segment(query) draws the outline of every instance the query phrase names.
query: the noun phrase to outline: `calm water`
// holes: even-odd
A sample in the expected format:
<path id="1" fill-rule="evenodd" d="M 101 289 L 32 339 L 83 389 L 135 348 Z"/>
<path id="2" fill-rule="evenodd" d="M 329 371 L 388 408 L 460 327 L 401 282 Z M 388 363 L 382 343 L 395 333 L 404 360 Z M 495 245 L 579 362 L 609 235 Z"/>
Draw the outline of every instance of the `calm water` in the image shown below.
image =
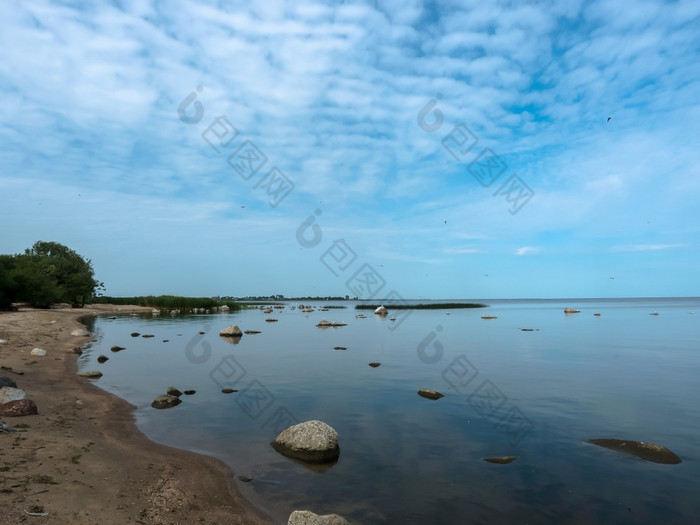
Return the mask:
<path id="1" fill-rule="evenodd" d="M 699 523 L 700 495 L 700 299 L 637 299 L 633 300 L 488 301 L 488 309 L 442 310 L 396 311 L 396 322 L 351 307 L 306 313 L 286 308 L 267 315 L 257 309 L 228 314 L 188 316 L 96 318 L 93 328 L 98 341 L 80 357 L 80 370 L 95 369 L 105 373 L 97 384 L 135 404 L 138 427 L 156 441 L 217 456 L 252 481 L 238 484 L 244 494 L 284 523 L 291 510 L 305 507 L 320 513 L 337 512 L 358 523 L 574 524 L 607 523 Z M 314 470 L 280 455 L 268 445 L 280 430 L 296 421 L 321 419 L 339 431 L 341 455 L 336 465 Z M 621 438 L 664 444 L 684 459 L 680 465 L 659 465 L 585 443 L 590 438 Z M 149 404 L 170 385 L 198 391 L 171 410 L 154 410 Z M 238 345 L 218 336 L 220 329 L 232 324 L 262 333 L 243 336 Z M 434 402 L 416 395 L 419 388 L 440 390 L 446 396 Z M 483 462 L 483 457 L 513 455 L 519 459 L 506 465 Z M 321 329 L 314 326 L 322 319 L 348 323 L 345 327 Z M 582 313 L 564 315 L 563 306 L 577 306 Z M 228 395 L 220 393 L 222 385 L 240 390 Z M 101 353 L 111 358 L 102 365 L 95 360 Z M 131 337 L 129 333 L 154 334 L 153 338 Z M 119 353 L 109 352 L 112 345 L 127 347 Z M 382 363 L 377 369 L 367 365 L 372 360 Z M 480 319 L 485 313 L 498 319 Z"/>

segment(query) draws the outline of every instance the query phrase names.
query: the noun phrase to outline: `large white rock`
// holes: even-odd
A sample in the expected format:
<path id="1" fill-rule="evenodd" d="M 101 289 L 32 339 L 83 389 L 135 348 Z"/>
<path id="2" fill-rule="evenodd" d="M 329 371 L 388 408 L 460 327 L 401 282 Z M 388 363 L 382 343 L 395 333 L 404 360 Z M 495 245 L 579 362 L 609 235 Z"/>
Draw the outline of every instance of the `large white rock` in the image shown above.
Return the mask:
<path id="1" fill-rule="evenodd" d="M 30 354 L 34 356 L 46 356 L 47 354 L 46 350 L 44 350 L 40 348 L 33 348 L 35 349 L 31 350 Z"/>
<path id="2" fill-rule="evenodd" d="M 375 309 L 374 313 L 378 315 L 386 315 L 388 314 L 388 310 L 382 305 Z"/>
<path id="3" fill-rule="evenodd" d="M 288 525 L 351 525 L 346 519 L 341 516 L 336 514 L 319 515 L 307 510 L 297 511 L 292 512 L 288 520 Z"/>
<path id="4" fill-rule="evenodd" d="M 90 335 L 88 331 L 84 329 L 74 329 L 71 333 L 72 336 L 79 336 L 83 337 L 88 336 Z"/>
<path id="5" fill-rule="evenodd" d="M 0 405 L 8 402 L 27 398 L 27 394 L 23 390 L 11 387 L 2 387 L 0 390 Z"/>
<path id="6" fill-rule="evenodd" d="M 242 337 L 242 332 L 238 326 L 236 325 L 232 325 L 228 327 L 221 330 L 219 335 L 221 336 L 230 337 Z"/>
<path id="7" fill-rule="evenodd" d="M 286 456 L 307 462 L 322 463 L 333 461 L 339 456 L 338 434 L 334 429 L 325 423 L 317 420 L 312 420 L 289 427 L 281 432 L 271 444 L 277 451 Z"/>

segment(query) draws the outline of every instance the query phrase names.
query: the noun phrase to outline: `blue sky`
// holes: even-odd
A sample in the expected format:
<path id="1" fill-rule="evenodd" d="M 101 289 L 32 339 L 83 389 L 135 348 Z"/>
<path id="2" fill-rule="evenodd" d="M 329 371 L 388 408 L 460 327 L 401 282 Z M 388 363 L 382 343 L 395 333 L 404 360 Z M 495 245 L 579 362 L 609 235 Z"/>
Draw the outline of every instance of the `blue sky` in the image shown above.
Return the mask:
<path id="1" fill-rule="evenodd" d="M 0 4 L 0 137 L 1 253 L 19 253 L 38 240 L 59 241 L 90 258 L 109 295 L 173 294 L 192 295 L 357 295 L 362 297 L 447 298 L 699 296 L 700 182 L 700 5 L 697 1 L 505 2 L 263 2 L 115 1 L 98 3 L 5 1 Z"/>

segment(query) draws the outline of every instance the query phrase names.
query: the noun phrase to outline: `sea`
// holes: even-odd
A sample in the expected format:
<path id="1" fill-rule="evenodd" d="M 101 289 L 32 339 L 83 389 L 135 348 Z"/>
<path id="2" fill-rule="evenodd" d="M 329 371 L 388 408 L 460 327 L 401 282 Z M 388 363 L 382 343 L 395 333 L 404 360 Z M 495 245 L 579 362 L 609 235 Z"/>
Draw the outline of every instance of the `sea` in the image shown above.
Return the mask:
<path id="1" fill-rule="evenodd" d="M 79 371 L 98 370 L 104 374 L 94 384 L 136 405 L 134 416 L 139 429 L 156 442 L 217 457 L 232 467 L 241 494 L 283 524 L 294 509 L 308 509 L 319 514 L 337 513 L 356 524 L 700 524 L 700 298 L 635 298 L 631 299 L 573 299 L 414 301 L 418 303 L 466 302 L 487 304 L 485 308 L 392 310 L 384 317 L 354 307 L 363 301 L 307 301 L 313 312 L 303 312 L 299 302 L 282 302 L 270 313 L 258 308 L 221 313 L 98 316 L 87 321 L 95 336 L 79 359 Z M 335 463 L 312 466 L 283 456 L 269 444 L 285 427 L 308 420 L 323 420 L 339 433 L 340 456 Z M 663 444 L 682 459 L 680 464 L 660 464 L 588 443 L 598 437 Z M 150 403 L 170 387 L 195 391 L 174 408 L 157 410 Z M 218 336 L 230 324 L 252 332 L 235 339 Z M 421 389 L 435 390 L 445 397 L 430 400 L 418 394 Z M 491 463 L 484 458 L 516 458 L 508 463 Z M 339 326 L 317 327 L 323 319 Z M 99 355 L 110 358 L 100 365 Z"/>

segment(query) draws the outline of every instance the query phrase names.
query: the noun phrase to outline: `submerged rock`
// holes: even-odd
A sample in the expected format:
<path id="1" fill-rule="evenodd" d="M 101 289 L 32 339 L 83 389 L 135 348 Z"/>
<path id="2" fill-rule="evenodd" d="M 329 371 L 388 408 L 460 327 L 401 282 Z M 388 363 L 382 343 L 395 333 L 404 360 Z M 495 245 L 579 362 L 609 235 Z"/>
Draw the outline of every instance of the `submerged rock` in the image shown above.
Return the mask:
<path id="1" fill-rule="evenodd" d="M 176 388 L 170 385 L 167 389 L 167 395 L 178 397 L 182 396 L 184 394 Z"/>
<path id="2" fill-rule="evenodd" d="M 377 362 L 371 362 L 370 361 L 369 366 L 374 368 L 379 367 L 381 363 Z"/>
<path id="3" fill-rule="evenodd" d="M 222 393 L 227 394 L 233 393 L 238 391 L 238 390 L 230 388 L 222 388 L 221 391 Z"/>
<path id="4" fill-rule="evenodd" d="M 287 525 L 349 525 L 351 523 L 341 516 L 336 514 L 319 515 L 307 510 L 298 510 L 291 513 L 288 520 Z"/>
<path id="5" fill-rule="evenodd" d="M 86 371 L 77 374 L 78 376 L 93 379 L 97 379 L 103 376 L 102 372 L 98 371 Z"/>
<path id="6" fill-rule="evenodd" d="M 319 463 L 331 462 L 337 459 L 339 455 L 338 433 L 326 423 L 316 420 L 312 420 L 289 427 L 280 433 L 271 444 L 273 448 L 283 455 L 306 462 Z"/>
<path id="7" fill-rule="evenodd" d="M 434 390 L 430 389 L 422 389 L 418 391 L 419 395 L 425 398 L 436 400 L 441 398 L 445 396 L 444 395 Z"/>
<path id="8" fill-rule="evenodd" d="M 116 346 L 112 346 L 111 349 L 112 352 L 118 352 L 125 349 L 125 347 L 123 347 L 115 345 Z"/>
<path id="9" fill-rule="evenodd" d="M 139 337 L 140 335 L 140 333 L 136 332 L 134 332 L 130 334 L 132 338 L 133 337 Z"/>
<path id="10" fill-rule="evenodd" d="M 29 415 L 36 415 L 38 412 L 35 402 L 29 399 L 21 399 L 17 400 L 11 401 L 0 405 L 0 416 L 5 417 L 17 417 Z"/>
<path id="11" fill-rule="evenodd" d="M 99 355 L 97 359 L 98 363 L 102 364 L 103 363 L 110 359 L 108 357 L 104 355 Z"/>
<path id="12" fill-rule="evenodd" d="M 502 456 L 500 457 L 487 457 L 483 458 L 484 461 L 492 463 L 501 464 L 507 464 L 512 462 L 516 460 L 518 458 L 515 456 Z"/>
<path id="13" fill-rule="evenodd" d="M 255 330 L 245 330 L 243 333 L 252 335 L 261 333 L 261 331 Z"/>
<path id="14" fill-rule="evenodd" d="M 334 350 L 347 350 L 347 347 L 341 346 L 338 346 L 334 347 Z"/>
<path id="15" fill-rule="evenodd" d="M 184 392 L 185 395 L 194 395 L 196 392 L 196 390 L 190 389 L 186 390 Z"/>
<path id="16" fill-rule="evenodd" d="M 225 337 L 242 337 L 242 333 L 240 329 L 237 325 L 232 325 L 230 326 L 225 328 L 220 331 L 219 335 Z"/>
<path id="17" fill-rule="evenodd" d="M 171 408 L 178 405 L 182 402 L 178 397 L 171 395 L 161 395 L 156 398 L 151 404 L 152 407 L 156 409 L 164 409 Z"/>
<path id="18" fill-rule="evenodd" d="M 589 439 L 587 442 L 595 445 L 613 450 L 632 454 L 642 459 L 653 462 L 663 464 L 677 464 L 682 462 L 681 458 L 667 448 L 657 444 L 626 440 L 602 438 L 604 439 Z"/>

